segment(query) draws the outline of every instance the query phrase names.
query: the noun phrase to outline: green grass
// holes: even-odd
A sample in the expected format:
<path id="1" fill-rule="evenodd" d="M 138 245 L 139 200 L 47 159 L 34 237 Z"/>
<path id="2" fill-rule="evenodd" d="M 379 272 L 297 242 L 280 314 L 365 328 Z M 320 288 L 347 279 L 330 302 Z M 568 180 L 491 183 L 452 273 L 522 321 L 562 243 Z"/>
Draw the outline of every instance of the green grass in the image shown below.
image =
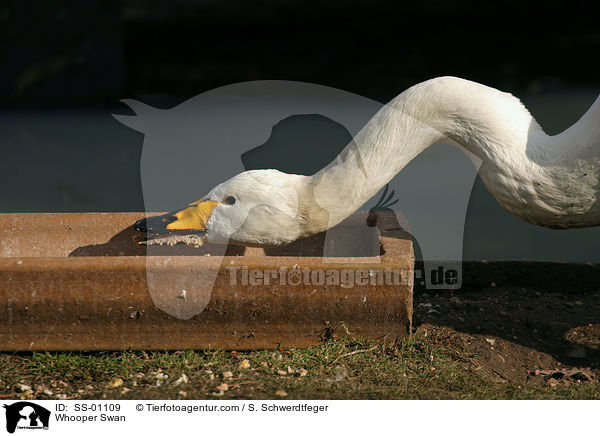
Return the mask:
<path id="1" fill-rule="evenodd" d="M 474 367 L 459 346 L 440 345 L 425 337 L 414 337 L 395 345 L 382 346 L 373 342 L 358 340 L 336 340 L 305 349 L 248 352 L 202 351 L 156 352 L 131 351 L 90 353 L 64 352 L 22 354 L 0 354 L 0 398 L 64 398 L 95 399 L 112 398 L 135 399 L 214 399 L 218 398 L 233 399 L 419 399 L 600 399 L 600 385 L 597 381 L 582 383 L 559 384 L 554 387 L 538 380 L 519 383 L 498 379 Z M 113 379 L 123 379 L 123 385 L 110 388 Z M 20 392 L 19 384 L 31 386 L 31 391 Z M 183 375 L 188 377 L 187 383 L 173 383 Z M 248 360 L 249 368 L 243 368 L 243 360 Z M 218 390 L 223 384 L 227 384 L 227 391 Z"/>

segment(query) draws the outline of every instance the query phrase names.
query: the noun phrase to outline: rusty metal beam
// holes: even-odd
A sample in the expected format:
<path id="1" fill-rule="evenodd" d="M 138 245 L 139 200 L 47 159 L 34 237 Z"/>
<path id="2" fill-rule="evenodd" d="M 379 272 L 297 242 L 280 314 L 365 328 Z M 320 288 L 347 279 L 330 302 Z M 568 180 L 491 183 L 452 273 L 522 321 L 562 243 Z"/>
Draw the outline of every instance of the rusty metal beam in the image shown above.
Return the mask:
<path id="1" fill-rule="evenodd" d="M 298 270 L 357 271 L 402 270 L 412 278 L 414 260 L 412 243 L 405 233 L 385 230 L 385 214 L 379 216 L 381 252 L 372 257 L 346 257 L 324 258 L 316 256 L 322 248 L 325 239 L 321 234 L 285 248 L 267 250 L 230 247 L 226 256 L 208 256 L 212 247 L 166 247 L 147 256 L 144 248 L 131 241 L 135 234 L 130 225 L 144 214 L 138 213 L 74 213 L 70 214 L 0 214 L 0 351 L 40 350 L 180 349 L 195 348 L 260 349 L 280 346 L 303 347 L 318 343 L 330 336 L 356 335 L 393 341 L 409 334 L 412 315 L 412 280 L 400 285 L 362 283 L 351 287 L 305 284 L 294 286 L 232 283 L 229 267 L 263 270 L 285 268 Z M 156 295 L 150 296 L 147 273 L 151 269 L 154 279 L 153 286 L 159 285 L 166 294 L 172 295 L 174 283 L 197 280 L 191 272 L 200 267 L 204 270 L 215 272 L 216 278 L 207 307 L 199 314 L 187 320 L 176 318 L 155 306 Z M 346 225 L 352 240 L 361 240 L 350 230 L 361 227 L 368 215 L 358 213 Z"/>

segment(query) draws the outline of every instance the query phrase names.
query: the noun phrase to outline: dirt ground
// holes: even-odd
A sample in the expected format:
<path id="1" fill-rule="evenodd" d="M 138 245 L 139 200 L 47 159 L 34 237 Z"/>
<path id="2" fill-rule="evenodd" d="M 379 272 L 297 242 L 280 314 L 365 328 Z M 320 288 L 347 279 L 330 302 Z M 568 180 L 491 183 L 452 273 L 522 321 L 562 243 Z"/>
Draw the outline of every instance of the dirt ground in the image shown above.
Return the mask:
<path id="1" fill-rule="evenodd" d="M 428 336 L 428 341 L 458 350 L 466 365 L 477 371 L 483 372 L 500 382 L 518 383 L 537 382 L 551 384 L 582 383 L 600 380 L 600 290 L 579 292 L 542 292 L 518 286 L 497 287 L 493 285 L 486 288 L 475 290 L 415 292 L 414 323 L 415 336 Z"/>

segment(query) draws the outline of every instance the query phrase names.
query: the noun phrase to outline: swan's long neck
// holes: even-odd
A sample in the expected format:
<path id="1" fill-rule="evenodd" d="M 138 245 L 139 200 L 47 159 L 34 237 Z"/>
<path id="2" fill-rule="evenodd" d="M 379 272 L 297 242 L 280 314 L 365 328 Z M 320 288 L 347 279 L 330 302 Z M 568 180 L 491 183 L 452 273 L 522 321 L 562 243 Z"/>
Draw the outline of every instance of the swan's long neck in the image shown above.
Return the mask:
<path id="1" fill-rule="evenodd" d="M 488 189 L 509 212 L 534 223 L 556 227 L 564 227 L 572 225 L 565 216 L 571 214 L 581 221 L 581 215 L 587 214 L 596 191 L 593 187 L 598 181 L 598 152 L 600 148 L 600 98 L 577 124 L 563 134 L 552 137 L 547 136 L 517 98 L 489 87 L 454 77 L 445 77 L 431 80 L 412 87 L 394 99 L 378 112 L 334 161 L 313 176 L 311 182 L 316 203 L 329 213 L 327 227 L 331 227 L 346 218 L 372 197 L 416 156 L 433 144 L 448 143 L 460 146 L 482 161 L 480 174 Z M 569 201 L 569 186 L 552 178 L 554 168 L 563 161 L 583 153 L 588 162 L 577 166 L 590 181 L 584 184 L 592 189 L 575 192 L 581 201 Z M 600 222 L 600 204 L 591 219 Z M 572 210 L 565 211 L 567 200 Z"/>

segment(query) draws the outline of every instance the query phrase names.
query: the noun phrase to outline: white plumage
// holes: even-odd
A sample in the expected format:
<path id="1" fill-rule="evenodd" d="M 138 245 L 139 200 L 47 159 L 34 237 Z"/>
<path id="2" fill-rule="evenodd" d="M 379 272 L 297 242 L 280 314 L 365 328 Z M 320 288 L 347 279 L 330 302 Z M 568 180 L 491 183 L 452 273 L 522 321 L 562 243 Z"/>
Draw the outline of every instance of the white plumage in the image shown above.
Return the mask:
<path id="1" fill-rule="evenodd" d="M 479 173 L 489 191 L 508 212 L 524 220 L 538 225 L 557 228 L 600 226 L 600 97 L 576 124 L 561 134 L 554 136 L 547 135 L 518 99 L 511 95 L 480 84 L 454 77 L 441 77 L 414 86 L 399 95 L 377 113 L 333 162 L 312 176 L 291 175 L 274 170 L 257 170 L 244 172 L 214 188 L 205 198 L 219 203 L 212 211 L 206 231 L 207 241 L 224 243 L 228 241 L 252 245 L 279 245 L 322 231 L 337 224 L 350 215 L 373 196 L 414 158 L 431 145 L 447 143 L 460 147 L 482 162 Z M 225 202 L 228 197 L 235 197 L 235 203 Z"/>

